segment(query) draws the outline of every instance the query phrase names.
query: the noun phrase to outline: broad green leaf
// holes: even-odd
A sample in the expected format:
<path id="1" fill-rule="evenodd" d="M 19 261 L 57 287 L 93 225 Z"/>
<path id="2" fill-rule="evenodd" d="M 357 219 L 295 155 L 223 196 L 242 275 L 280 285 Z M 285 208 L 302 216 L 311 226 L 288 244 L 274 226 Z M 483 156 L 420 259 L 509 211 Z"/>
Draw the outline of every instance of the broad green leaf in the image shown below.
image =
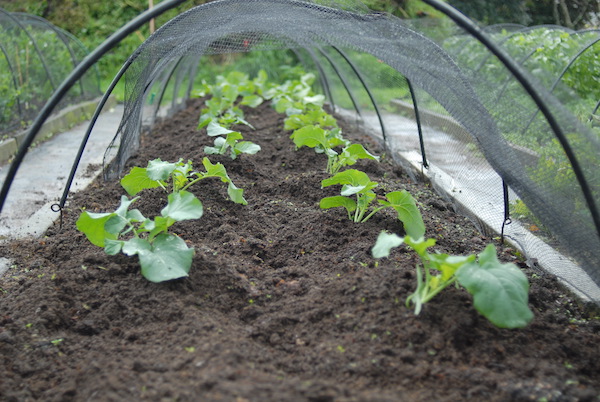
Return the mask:
<path id="1" fill-rule="evenodd" d="M 136 197 L 130 200 L 127 196 L 123 195 L 121 197 L 121 202 L 119 206 L 115 211 L 116 214 L 124 218 L 127 216 L 128 210 L 131 204 L 136 201 L 139 197 Z"/>
<path id="2" fill-rule="evenodd" d="M 106 254 L 111 255 L 116 255 L 120 253 L 125 242 L 123 241 L 117 240 L 105 239 L 105 245 L 104 247 Z"/>
<path id="3" fill-rule="evenodd" d="M 281 98 L 276 102 L 275 106 L 275 110 L 279 113 L 285 113 L 287 109 L 292 108 L 293 106 L 293 102 L 286 98 Z"/>
<path id="4" fill-rule="evenodd" d="M 215 116 L 207 111 L 205 112 L 207 113 L 203 113 L 200 117 L 199 121 L 198 130 L 206 126 L 210 123 L 212 122 L 215 117 Z"/>
<path id="5" fill-rule="evenodd" d="M 285 119 L 284 124 L 284 129 L 287 130 L 296 130 L 301 128 L 307 125 L 303 120 L 299 114 L 294 114 Z"/>
<path id="6" fill-rule="evenodd" d="M 289 107 L 285 110 L 285 115 L 288 116 L 299 114 L 301 114 L 303 111 L 304 110 L 295 106 L 298 104 L 294 103 Z"/>
<path id="7" fill-rule="evenodd" d="M 151 220 L 146 218 L 142 223 L 140 226 L 140 228 L 141 230 L 150 231 L 154 230 L 156 228 L 156 224 L 154 220 Z"/>
<path id="8" fill-rule="evenodd" d="M 126 216 L 129 221 L 134 222 L 144 222 L 146 219 L 138 209 L 133 209 L 135 210 L 128 211 Z"/>
<path id="9" fill-rule="evenodd" d="M 147 174 L 147 168 L 133 167 L 130 172 L 130 173 L 123 177 L 120 182 L 122 186 L 129 195 L 133 196 L 145 189 L 160 187 L 160 183 L 158 181 L 150 179 Z"/>
<path id="10" fill-rule="evenodd" d="M 328 146 L 325 134 L 325 130 L 318 126 L 314 125 L 306 126 L 294 131 L 290 137 L 294 142 L 297 148 L 298 147 L 306 146 L 312 148 L 320 145 L 325 148 L 329 147 Z"/>
<path id="11" fill-rule="evenodd" d="M 127 226 L 128 220 L 121 216 L 115 213 L 111 218 L 107 220 L 104 226 L 105 230 L 110 233 L 117 235 Z"/>
<path id="12" fill-rule="evenodd" d="M 315 74 L 311 73 L 305 73 L 300 79 L 300 80 L 306 87 L 310 87 L 314 82 L 316 78 Z"/>
<path id="13" fill-rule="evenodd" d="M 173 193 L 168 196 L 168 205 L 161 210 L 161 215 L 164 217 L 169 217 L 176 221 L 179 221 L 191 219 L 199 219 L 203 214 L 203 207 L 201 202 L 192 193 L 185 191 L 181 191 L 177 193 Z"/>
<path id="14" fill-rule="evenodd" d="M 372 257 L 377 258 L 389 257 L 392 248 L 397 247 L 404 243 L 404 238 L 392 233 L 392 234 L 382 231 L 379 235 L 373 248 L 372 249 Z"/>
<path id="15" fill-rule="evenodd" d="M 220 154 L 220 148 L 212 147 L 207 146 L 207 147 L 204 148 L 204 153 L 210 155 L 215 155 Z"/>
<path id="16" fill-rule="evenodd" d="M 144 251 L 148 251 L 152 249 L 152 246 L 148 240 L 136 237 L 129 240 L 123 243 L 122 250 L 123 253 L 129 256 L 132 256 Z"/>
<path id="17" fill-rule="evenodd" d="M 138 252 L 142 275 L 151 282 L 161 282 L 181 278 L 187 276 L 191 266 L 194 253 L 193 249 L 188 248 L 185 242 L 177 236 L 169 234 L 161 234 L 155 238 L 151 250 L 144 250 Z"/>
<path id="18" fill-rule="evenodd" d="M 354 164 L 360 159 L 366 159 L 379 160 L 379 157 L 375 156 L 370 153 L 360 144 L 352 144 L 345 148 L 340 155 L 340 159 L 345 167 Z"/>
<path id="19" fill-rule="evenodd" d="M 213 121 L 211 121 L 208 125 L 207 129 L 207 133 L 209 136 L 213 136 L 226 135 L 233 132 L 233 131 L 226 128 Z"/>
<path id="20" fill-rule="evenodd" d="M 115 213 L 91 213 L 84 210 L 76 222 L 77 229 L 85 234 L 88 240 L 93 244 L 100 247 L 105 247 L 105 239 L 117 239 L 117 234 L 106 231 L 105 226 L 106 222 L 112 217 L 116 215 Z"/>
<path id="21" fill-rule="evenodd" d="M 153 227 L 150 231 L 149 235 L 149 239 L 152 240 L 158 235 L 162 233 L 166 233 L 169 227 L 173 225 L 176 221 L 170 217 L 156 216 L 154 219 L 153 225 L 148 225 L 148 227 L 153 226 Z"/>
<path id="22" fill-rule="evenodd" d="M 253 81 L 256 86 L 261 87 L 262 87 L 267 83 L 268 79 L 268 75 L 265 70 L 261 69 L 262 70 L 259 70 L 255 77 Z"/>
<path id="23" fill-rule="evenodd" d="M 322 187 L 325 187 L 333 185 L 343 185 L 342 195 L 350 195 L 358 193 L 366 193 L 378 185 L 378 183 L 371 181 L 367 174 L 361 171 L 353 169 L 350 169 L 340 172 L 329 178 L 322 181 Z"/>
<path id="24" fill-rule="evenodd" d="M 243 196 L 243 194 L 244 190 L 236 187 L 233 183 L 234 182 L 229 181 L 227 191 L 229 196 L 232 201 L 239 204 L 246 205 L 248 204 L 246 199 Z"/>
<path id="25" fill-rule="evenodd" d="M 147 175 L 151 180 L 158 181 L 166 181 L 177 168 L 180 164 L 163 161 L 160 158 L 148 162 Z"/>
<path id="26" fill-rule="evenodd" d="M 251 154 L 255 154 L 261 150 L 261 148 L 259 145 L 249 141 L 242 141 L 235 145 L 235 149 L 237 153 Z"/>
<path id="27" fill-rule="evenodd" d="M 304 97 L 303 102 L 306 104 L 313 104 L 319 106 L 323 106 L 325 99 L 324 95 L 320 94 L 316 94 L 318 95 Z"/>
<path id="28" fill-rule="evenodd" d="M 226 79 L 227 82 L 237 87 L 246 82 L 250 80 L 249 79 L 248 75 L 242 72 L 233 70 L 235 71 L 228 72 Z"/>
<path id="29" fill-rule="evenodd" d="M 411 247 L 419 256 L 424 257 L 427 253 L 427 248 L 433 247 L 436 243 L 436 240 L 431 238 L 426 239 L 422 237 L 418 239 L 412 239 L 409 235 L 404 238 L 405 243 Z"/>
<path id="30" fill-rule="evenodd" d="M 452 277 L 460 267 L 467 263 L 471 262 L 475 260 L 475 255 L 463 256 L 456 256 L 440 253 L 433 253 L 428 255 L 431 267 L 441 272 L 441 277 L 442 281 L 446 281 L 452 278 Z"/>
<path id="31" fill-rule="evenodd" d="M 104 227 L 106 231 L 118 235 L 130 222 L 128 215 L 128 207 L 140 197 L 136 197 L 130 200 L 129 200 L 127 196 L 123 195 L 121 197 L 121 203 L 115 211 L 114 216 L 107 220 Z"/>
<path id="32" fill-rule="evenodd" d="M 234 148 L 234 145 L 235 147 L 237 141 L 243 139 L 242 133 L 233 131 L 229 133 L 228 133 L 226 137 L 226 142 L 230 147 Z"/>
<path id="33" fill-rule="evenodd" d="M 503 264 L 497 259 L 495 246 L 491 243 L 479 256 L 479 263 L 473 262 L 462 266 L 456 273 L 459 283 L 467 289 L 473 296 L 475 308 L 495 325 L 501 328 L 520 328 L 526 326 L 533 318 L 533 314 L 528 306 L 528 296 L 529 284 L 527 278 L 518 267 L 510 263 Z"/>
<path id="34" fill-rule="evenodd" d="M 240 104 L 250 106 L 248 107 L 254 108 L 258 106 L 263 103 L 263 98 L 257 95 L 246 95 L 248 96 L 244 96 L 240 103 Z"/>
<path id="35" fill-rule="evenodd" d="M 418 239 L 424 236 L 425 232 L 425 227 L 422 216 L 412 195 L 405 190 L 387 193 L 386 197 L 389 201 L 379 200 L 380 204 L 394 208 L 397 212 L 398 218 L 403 224 L 407 234 L 414 239 Z"/>
<path id="36" fill-rule="evenodd" d="M 319 205 L 321 209 L 327 209 L 337 207 L 345 207 L 349 215 L 356 210 L 356 203 L 353 199 L 341 196 L 333 196 L 331 197 L 326 197 L 321 200 Z"/>
<path id="37" fill-rule="evenodd" d="M 214 164 L 206 157 L 204 157 L 202 162 L 206 172 L 203 176 L 208 177 L 221 177 L 222 181 L 226 182 L 230 181 L 229 177 L 227 174 L 226 169 L 223 164 L 219 163 Z"/>
<path id="38" fill-rule="evenodd" d="M 364 185 L 355 186 L 347 184 L 342 187 L 341 194 L 343 196 L 350 196 L 359 193 L 360 193 L 367 187 Z"/>

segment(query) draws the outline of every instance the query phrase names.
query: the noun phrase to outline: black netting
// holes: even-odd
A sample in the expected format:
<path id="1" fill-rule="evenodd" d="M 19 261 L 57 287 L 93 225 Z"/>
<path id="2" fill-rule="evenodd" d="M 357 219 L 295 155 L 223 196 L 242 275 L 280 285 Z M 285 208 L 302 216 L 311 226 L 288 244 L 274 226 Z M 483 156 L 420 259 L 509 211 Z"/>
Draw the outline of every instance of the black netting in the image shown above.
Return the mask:
<path id="1" fill-rule="evenodd" d="M 5 134 L 24 127 L 34 118 L 59 85 L 88 53 L 82 43 L 69 33 L 36 16 L 22 13 L 9 13 L 0 8 L 0 102 L 0 133 Z M 93 99 L 100 95 L 97 71 L 93 70 L 83 76 L 61 101 L 60 108 L 82 101 Z"/>
<path id="2" fill-rule="evenodd" d="M 594 114 L 595 101 L 581 110 L 587 99 L 598 99 L 598 90 L 580 85 L 570 74 L 574 68 L 590 70 L 589 74 L 598 74 L 597 43 L 600 34 L 593 30 L 578 32 L 551 26 L 527 28 L 512 23 L 485 28 L 492 40 L 508 50 L 548 109 L 544 112 L 509 71 L 483 44 L 447 20 L 405 22 L 386 14 L 372 13 L 357 1 L 222 0 L 199 6 L 176 17 L 151 36 L 130 59 L 126 79 L 125 114 L 113 145 L 106 154 L 108 178 L 118 175 L 137 144 L 142 125 L 152 123 L 162 105 L 175 110 L 191 94 L 196 72 L 218 55 L 236 55 L 237 66 L 244 65 L 240 54 L 260 52 L 265 59 L 285 52 L 290 59 L 319 75 L 318 85 L 338 112 L 372 127 L 401 163 L 412 168 L 416 166 L 461 208 L 473 215 L 485 230 L 502 231 L 529 254 L 531 262 L 540 259 L 582 292 L 589 292 L 589 278 L 600 285 L 599 227 L 593 213 L 600 198 L 600 177 L 596 163 L 600 154 L 599 134 L 586 119 Z M 256 58 L 245 66 L 251 74 L 268 65 Z M 553 51 L 561 51 L 560 59 L 544 56 L 544 50 Z M 161 100 L 167 90 L 173 92 L 169 106 Z M 511 208 L 512 223 L 506 226 L 506 208 Z M 587 272 L 579 274 L 573 260 Z M 504 203 L 505 188 L 509 204 Z"/>

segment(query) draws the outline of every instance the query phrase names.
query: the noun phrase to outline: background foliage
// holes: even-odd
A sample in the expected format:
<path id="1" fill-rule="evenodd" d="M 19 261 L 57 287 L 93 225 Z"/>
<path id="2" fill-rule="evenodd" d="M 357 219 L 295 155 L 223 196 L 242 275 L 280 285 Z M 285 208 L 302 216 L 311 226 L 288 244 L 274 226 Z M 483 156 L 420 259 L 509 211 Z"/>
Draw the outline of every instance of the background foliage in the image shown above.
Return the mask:
<path id="1" fill-rule="evenodd" d="M 12 0 L 0 0 L 0 7 L 10 11 L 24 12 L 40 16 L 75 35 L 90 49 L 94 48 L 120 27 L 148 8 L 148 0 L 118 0 L 108 1 L 86 0 L 23 0 L 16 2 Z M 516 22 L 526 24 L 551 24 L 558 23 L 576 26 L 591 25 L 595 20 L 589 13 L 598 13 L 600 0 L 501 0 L 450 0 L 449 3 L 471 17 L 485 24 L 504 22 Z M 105 86 L 127 58 L 150 34 L 149 26 L 143 26 L 135 35 L 131 35 L 100 62 L 100 71 Z M 416 18 L 439 15 L 420 0 L 363 0 L 364 4 L 373 9 L 391 13 L 402 18 Z M 157 28 L 181 12 L 194 6 L 205 3 L 211 0 L 189 0 L 176 9 L 162 15 L 156 22 Z M 562 6 L 563 2 L 569 13 L 567 19 Z M 156 5 L 161 1 L 155 0 Z"/>

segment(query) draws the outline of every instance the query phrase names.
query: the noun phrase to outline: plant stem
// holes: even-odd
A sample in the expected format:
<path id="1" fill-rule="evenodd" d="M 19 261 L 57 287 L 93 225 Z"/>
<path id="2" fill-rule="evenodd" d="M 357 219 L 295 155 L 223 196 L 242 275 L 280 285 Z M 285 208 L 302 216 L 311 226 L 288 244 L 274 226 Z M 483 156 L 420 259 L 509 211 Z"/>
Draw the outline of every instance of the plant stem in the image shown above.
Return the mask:
<path id="1" fill-rule="evenodd" d="M 384 207 L 380 207 L 375 209 L 360 222 L 365 222 L 369 219 L 376 213 L 385 208 L 385 205 Z"/>
<path id="2" fill-rule="evenodd" d="M 205 178 L 201 173 L 195 173 L 199 176 L 196 179 L 192 180 L 189 182 L 183 187 L 182 187 L 180 191 L 184 191 L 194 184 Z"/>

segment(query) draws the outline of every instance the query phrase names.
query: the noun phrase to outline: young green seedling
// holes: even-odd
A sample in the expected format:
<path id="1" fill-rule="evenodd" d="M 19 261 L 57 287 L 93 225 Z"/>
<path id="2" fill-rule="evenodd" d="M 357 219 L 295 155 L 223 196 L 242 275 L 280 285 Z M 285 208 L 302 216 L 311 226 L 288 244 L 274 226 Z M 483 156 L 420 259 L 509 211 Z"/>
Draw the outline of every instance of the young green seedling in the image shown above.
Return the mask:
<path id="1" fill-rule="evenodd" d="M 423 266 L 416 265 L 417 288 L 406 300 L 406 306 L 413 304 L 415 314 L 419 314 L 426 303 L 448 286 L 455 283 L 464 286 L 473 297 L 475 309 L 499 328 L 518 328 L 526 326 L 534 316 L 528 306 L 528 292 L 529 286 L 526 276 L 512 263 L 503 264 L 497 259 L 495 246 L 490 243 L 480 255 L 454 256 L 438 253 L 430 253 L 427 249 L 435 245 L 435 239 L 425 239 L 421 236 L 418 241 L 409 236 L 401 237 L 391 233 L 381 232 L 372 251 L 373 258 L 388 257 L 392 248 L 397 247 L 404 243 L 414 250 L 420 257 Z"/>
<path id="2" fill-rule="evenodd" d="M 360 159 L 366 159 L 379 160 L 379 157 L 371 154 L 360 144 L 351 144 L 346 140 L 341 137 L 339 129 L 326 130 L 316 125 L 311 125 L 300 128 L 294 131 L 290 137 L 298 148 L 305 146 L 312 148 L 318 153 L 324 153 L 328 156 L 327 172 L 331 174 L 335 174 L 339 172 L 341 168 L 355 164 Z M 336 152 L 334 147 L 344 147 L 340 153 Z"/>
<path id="3" fill-rule="evenodd" d="M 212 95 L 211 99 L 205 101 L 206 108 L 202 109 L 198 129 L 202 128 L 213 122 L 225 127 L 230 127 L 236 124 L 243 124 L 253 128 L 245 119 L 243 111 L 239 107 L 239 105 L 246 105 L 253 108 L 258 106 L 265 100 L 258 93 L 263 91 L 267 78 L 266 74 L 262 69 L 254 80 L 249 80 L 248 75 L 235 71 L 229 73 L 226 77 L 222 76 L 217 76 L 215 85 L 210 85 L 203 81 L 202 90 L 196 92 L 196 94 L 201 96 Z"/>
<path id="4" fill-rule="evenodd" d="M 424 222 L 413 197 L 406 190 L 390 192 L 385 195 L 386 200 L 376 200 L 380 206 L 371 209 L 371 204 L 377 198 L 373 189 L 379 184 L 370 180 L 367 174 L 361 171 L 353 169 L 348 169 L 322 181 L 322 187 L 334 185 L 342 185 L 341 196 L 325 197 L 320 202 L 320 208 L 325 209 L 337 207 L 343 207 L 347 210 L 349 218 L 355 222 L 365 222 L 376 213 L 385 208 L 393 208 L 397 213 L 398 219 L 402 222 L 407 235 L 421 239 L 425 232 Z"/>
<path id="5" fill-rule="evenodd" d="M 228 185 L 227 191 L 230 198 L 233 202 L 245 205 L 248 203 L 243 196 L 243 189 L 237 188 L 229 176 L 224 166 L 220 163 L 212 164 L 206 156 L 202 161 L 204 167 L 206 172 L 199 172 L 193 171 L 192 161 L 185 163 L 181 160 L 175 163 L 168 162 L 157 159 L 150 161 L 147 168 L 134 167 L 121 181 L 121 184 L 128 194 L 133 196 L 145 189 L 161 187 L 167 191 L 170 184 L 174 193 L 185 190 L 191 186 L 201 180 L 212 177 L 218 178 Z"/>
<path id="6" fill-rule="evenodd" d="M 168 195 L 168 204 L 161 210 L 161 215 L 151 220 L 143 216 L 139 209 L 129 210 L 130 205 L 140 197 L 130 199 L 126 196 L 122 196 L 120 205 L 114 212 L 104 213 L 92 213 L 84 211 L 76 222 L 77 229 L 84 233 L 90 242 L 95 245 L 104 248 L 106 253 L 110 255 L 115 255 L 121 252 L 129 256 L 138 255 L 142 275 L 151 282 L 159 282 L 176 279 L 187 276 L 190 269 L 194 252 L 181 238 L 167 231 L 176 222 L 191 219 L 199 219 L 203 214 L 203 207 L 201 202 L 191 193 L 182 191 Z"/>
<path id="7" fill-rule="evenodd" d="M 325 98 L 322 94 L 314 94 L 311 87 L 316 77 L 314 74 L 308 73 L 303 75 L 298 79 L 288 80 L 282 85 L 274 86 L 263 92 L 264 99 L 271 100 L 272 105 L 278 113 L 284 113 L 289 116 L 295 114 L 301 113 L 310 105 L 323 106 Z"/>
<path id="8" fill-rule="evenodd" d="M 296 130 L 306 126 L 310 126 L 315 125 L 321 127 L 321 128 L 330 130 L 335 128 L 339 128 L 335 118 L 323 110 L 324 109 L 320 106 L 310 104 L 306 106 L 305 110 L 301 113 L 293 114 L 287 117 L 284 122 L 284 130 Z"/>
<path id="9" fill-rule="evenodd" d="M 129 210 L 130 205 L 140 197 L 130 199 L 126 196 L 122 196 L 121 203 L 114 212 L 98 213 L 82 212 L 76 223 L 77 228 L 84 233 L 91 243 L 105 249 L 106 254 L 113 255 L 121 252 L 129 256 L 137 255 L 139 259 L 142 275 L 152 282 L 161 282 L 187 276 L 191 266 L 194 250 L 186 245 L 185 241 L 167 231 L 174 223 L 185 220 L 198 219 L 203 215 L 203 205 L 194 195 L 186 190 L 195 183 L 206 178 L 215 177 L 228 184 L 228 195 L 233 202 L 247 204 L 243 196 L 243 190 L 236 187 L 231 180 L 222 164 L 212 164 L 208 158 L 204 158 L 202 162 L 207 172 L 194 172 L 191 160 L 185 163 L 181 160 L 172 163 L 156 159 L 149 162 L 147 168 L 134 167 L 121 181 L 123 187 L 132 197 L 145 189 L 160 187 L 169 192 L 167 205 L 161 210 L 161 215 L 148 220 L 138 209 Z"/>
<path id="10" fill-rule="evenodd" d="M 260 151 L 261 147 L 253 142 L 247 141 L 238 141 L 244 139 L 240 132 L 230 130 L 211 121 L 208 125 L 207 129 L 207 133 L 209 136 L 216 137 L 214 141 L 214 147 L 205 146 L 204 151 L 207 154 L 225 154 L 229 148 L 231 159 L 236 159 L 238 155 L 243 153 L 248 154 L 255 154 Z M 225 138 L 221 136 L 225 134 Z"/>

